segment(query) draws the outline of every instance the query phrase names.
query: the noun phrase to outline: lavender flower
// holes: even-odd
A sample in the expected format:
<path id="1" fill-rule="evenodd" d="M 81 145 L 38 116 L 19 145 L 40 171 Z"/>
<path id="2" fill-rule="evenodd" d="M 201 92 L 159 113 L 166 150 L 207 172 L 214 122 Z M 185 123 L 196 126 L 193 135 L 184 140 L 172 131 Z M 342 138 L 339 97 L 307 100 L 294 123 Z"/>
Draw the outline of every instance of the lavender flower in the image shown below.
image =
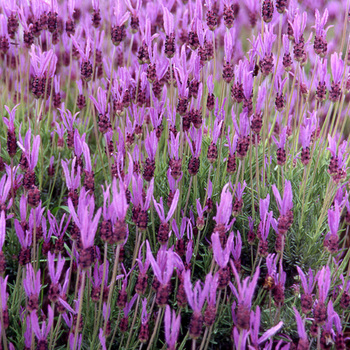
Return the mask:
<path id="1" fill-rule="evenodd" d="M 229 285 L 233 293 L 237 299 L 238 303 L 234 317 L 234 323 L 241 331 L 249 329 L 250 323 L 250 310 L 254 293 L 257 283 L 258 278 L 260 273 L 260 269 L 258 267 L 251 281 L 249 282 L 250 278 L 248 276 L 241 284 L 240 278 L 237 271 L 233 265 L 232 268 L 237 285 L 237 289 L 230 281 Z"/>
<path id="2" fill-rule="evenodd" d="M 169 350 L 175 350 L 176 348 L 176 344 L 178 337 L 180 329 L 181 315 L 176 316 L 176 312 L 173 310 L 172 312 L 169 305 L 167 305 L 165 311 L 164 323 L 165 331 L 165 337 L 168 347 Z"/>
<path id="3" fill-rule="evenodd" d="M 79 201 L 78 206 L 76 211 L 70 198 L 68 200 L 68 206 L 73 219 L 75 223 L 80 230 L 81 240 L 84 250 L 80 253 L 79 262 L 83 269 L 90 267 L 94 260 L 94 253 L 92 248 L 94 244 L 94 240 L 98 224 L 101 214 L 101 207 L 97 212 L 94 218 L 94 209 L 95 205 L 93 197 L 88 194 L 84 189 L 82 189 L 79 197 Z"/>
<path id="4" fill-rule="evenodd" d="M 262 336 L 259 339 L 259 333 L 260 321 L 261 321 L 260 317 L 261 313 L 260 308 L 261 307 L 257 306 L 255 314 L 252 310 L 251 312 L 250 321 L 250 337 L 252 344 L 249 348 L 250 349 L 254 349 L 258 348 L 267 340 L 271 337 L 275 335 L 283 326 L 283 322 L 281 320 L 278 324 L 264 332 Z"/>
<path id="5" fill-rule="evenodd" d="M 38 340 L 38 347 L 47 347 L 47 339 L 51 329 L 52 325 L 53 325 L 54 315 L 52 308 L 48 305 L 48 319 L 47 323 L 43 322 L 40 329 L 38 317 L 36 313 L 37 312 L 31 312 L 31 318 L 32 328 L 34 333 Z"/>
<path id="6" fill-rule="evenodd" d="M 39 307 L 39 295 L 41 287 L 40 279 L 41 273 L 40 269 L 35 273 L 33 266 L 31 264 L 27 264 L 26 267 L 26 276 L 23 280 L 23 286 L 25 290 L 26 294 L 28 298 L 27 307 L 28 312 L 37 311 Z"/>
<path id="7" fill-rule="evenodd" d="M 293 308 L 297 324 L 297 326 L 299 338 L 298 348 L 305 349 L 307 349 L 309 346 L 309 342 L 305 328 L 305 327 L 304 323 L 298 311 L 294 306 Z"/>
<path id="8" fill-rule="evenodd" d="M 190 279 L 191 271 L 189 270 L 185 272 L 184 281 L 184 286 L 188 301 L 189 305 L 190 305 L 194 312 L 191 318 L 189 329 L 189 333 L 191 338 L 196 339 L 200 336 L 202 330 L 203 322 L 202 310 L 204 303 L 209 291 L 210 282 L 212 277 L 210 274 L 207 276 L 205 284 L 202 289 L 200 285 L 200 281 L 197 281 L 192 291 L 192 285 Z"/>
<path id="9" fill-rule="evenodd" d="M 160 203 L 157 203 L 153 197 L 154 206 L 160 218 L 161 222 L 158 232 L 158 240 L 161 244 L 165 244 L 167 243 L 170 231 L 169 225 L 168 223 L 175 211 L 178 203 L 179 196 L 179 192 L 178 188 L 175 192 L 173 200 L 168 213 L 166 217 L 165 216 L 162 197 L 160 199 Z"/>
<path id="10" fill-rule="evenodd" d="M 285 179 L 284 191 L 284 195 L 282 200 L 276 185 L 272 185 L 272 189 L 277 203 L 280 214 L 278 221 L 278 230 L 280 234 L 285 234 L 291 226 L 293 222 L 293 214 L 292 210 L 293 206 L 293 196 L 291 182 Z"/>

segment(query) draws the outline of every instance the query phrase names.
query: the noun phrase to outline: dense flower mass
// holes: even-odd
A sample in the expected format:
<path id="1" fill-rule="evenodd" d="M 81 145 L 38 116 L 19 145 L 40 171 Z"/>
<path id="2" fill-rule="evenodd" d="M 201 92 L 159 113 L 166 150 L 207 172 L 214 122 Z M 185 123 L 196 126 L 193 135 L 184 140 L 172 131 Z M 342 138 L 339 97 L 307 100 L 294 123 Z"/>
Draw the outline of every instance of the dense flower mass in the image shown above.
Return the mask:
<path id="1" fill-rule="evenodd" d="M 349 119 L 350 96 L 350 1 L 244 0 L 85 0 L 0 0 L 0 349 L 221 349 L 349 349 L 350 288 Z"/>

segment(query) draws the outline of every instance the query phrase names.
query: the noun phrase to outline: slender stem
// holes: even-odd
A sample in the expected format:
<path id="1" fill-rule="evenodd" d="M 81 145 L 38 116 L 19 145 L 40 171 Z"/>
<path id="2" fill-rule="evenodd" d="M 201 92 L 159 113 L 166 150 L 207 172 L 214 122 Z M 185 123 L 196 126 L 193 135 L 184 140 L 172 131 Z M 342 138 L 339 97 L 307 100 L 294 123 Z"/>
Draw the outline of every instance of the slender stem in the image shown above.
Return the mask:
<path id="1" fill-rule="evenodd" d="M 118 264 L 119 260 L 121 246 L 122 245 L 118 244 L 116 249 L 115 258 L 111 283 L 109 288 L 109 292 L 108 296 L 107 305 L 110 305 L 114 287 L 115 286 L 117 271 Z M 107 322 L 107 318 L 106 318 L 104 326 L 104 335 L 106 332 Z"/>
<path id="2" fill-rule="evenodd" d="M 147 350 L 150 350 L 156 334 L 158 330 L 158 325 L 159 327 L 160 320 L 164 312 L 164 308 L 162 308 L 162 309 L 158 311 L 158 313 L 156 321 L 152 335 L 148 345 Z"/>
<path id="3" fill-rule="evenodd" d="M 92 342 L 92 346 L 93 348 L 94 344 L 96 338 L 100 323 L 101 312 L 102 308 L 103 297 L 105 281 L 106 277 L 107 261 L 107 255 L 108 249 L 107 251 L 108 246 L 106 241 L 104 248 L 104 256 L 103 269 L 103 273 L 101 285 L 100 295 L 98 311 L 97 317 L 95 321 L 94 333 L 93 336 Z"/>
<path id="4" fill-rule="evenodd" d="M 127 341 L 125 348 L 125 349 L 129 349 L 129 344 L 131 339 L 132 333 L 133 335 L 133 330 L 135 323 L 137 315 L 138 307 L 139 307 L 140 295 L 138 295 L 137 299 L 137 303 L 135 308 L 134 315 L 131 327 L 129 329 L 129 333 Z"/>
<path id="5" fill-rule="evenodd" d="M 83 269 L 82 276 L 82 280 L 80 290 L 80 297 L 78 313 L 76 325 L 75 329 L 74 340 L 74 344 L 73 349 L 76 349 L 77 340 L 78 336 L 80 319 L 81 319 L 82 307 L 84 294 L 85 284 L 86 271 L 84 270 Z M 80 268 L 79 269 L 80 271 Z"/>

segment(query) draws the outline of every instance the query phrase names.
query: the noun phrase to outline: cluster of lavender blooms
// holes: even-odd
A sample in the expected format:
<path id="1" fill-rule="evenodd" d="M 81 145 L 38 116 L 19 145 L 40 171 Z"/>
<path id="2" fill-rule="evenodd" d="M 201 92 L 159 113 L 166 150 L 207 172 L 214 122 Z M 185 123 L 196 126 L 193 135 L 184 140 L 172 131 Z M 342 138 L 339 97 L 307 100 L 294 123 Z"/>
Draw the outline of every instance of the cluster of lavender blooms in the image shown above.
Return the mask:
<path id="1" fill-rule="evenodd" d="M 30 0 L 0 0 L 0 107 L 0 349 L 187 349 L 349 349 L 350 285 L 349 243 L 350 209 L 348 119 L 350 103 L 350 80 L 349 1 L 239 0 L 100 0 L 84 1 Z"/>

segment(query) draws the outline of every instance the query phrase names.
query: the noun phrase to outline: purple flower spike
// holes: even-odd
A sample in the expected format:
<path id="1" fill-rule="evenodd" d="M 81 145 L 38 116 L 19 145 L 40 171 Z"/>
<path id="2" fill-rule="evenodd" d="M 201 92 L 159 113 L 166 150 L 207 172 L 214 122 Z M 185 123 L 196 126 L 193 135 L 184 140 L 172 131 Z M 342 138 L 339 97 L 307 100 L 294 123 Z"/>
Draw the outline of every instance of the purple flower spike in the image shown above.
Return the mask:
<path id="1" fill-rule="evenodd" d="M 46 322 L 43 322 L 41 327 L 40 329 L 38 318 L 36 312 L 32 312 L 31 315 L 32 329 L 38 340 L 38 343 L 46 344 L 47 347 L 47 339 L 53 324 L 54 317 L 54 313 L 51 307 L 52 306 L 48 306 L 48 320 L 46 325 Z"/>
<path id="2" fill-rule="evenodd" d="M 126 12 L 124 6 L 124 2 L 121 1 L 123 0 L 116 0 L 114 10 L 114 14 L 116 18 L 115 24 L 117 25 L 115 26 L 122 26 L 128 20 L 130 16 L 130 12 Z"/>
<path id="3" fill-rule="evenodd" d="M 61 257 L 61 254 L 58 255 L 57 262 L 57 266 L 55 270 L 55 255 L 48 252 L 48 267 L 49 273 L 51 280 L 52 284 L 58 284 L 65 262 L 65 259 Z"/>
<path id="4" fill-rule="evenodd" d="M 159 216 L 162 223 L 167 223 L 170 219 L 174 213 L 176 209 L 179 198 L 179 190 L 178 188 L 175 192 L 173 200 L 168 213 L 166 217 L 165 216 L 163 203 L 162 196 L 160 199 L 160 203 L 157 203 L 154 197 L 153 198 L 154 206 Z"/>
<path id="5" fill-rule="evenodd" d="M 75 223 L 81 231 L 81 239 L 84 249 L 91 248 L 94 244 L 94 240 L 99 220 L 101 214 L 102 208 L 99 208 L 94 218 L 93 216 L 94 206 L 94 198 L 87 193 L 84 188 L 81 191 L 79 199 L 78 207 L 76 212 L 71 199 L 68 199 L 68 206 L 73 219 Z"/>
<path id="6" fill-rule="evenodd" d="M 174 33 L 174 17 L 164 5 L 163 7 L 163 11 L 164 27 L 165 33 L 169 36 Z"/>
<path id="7" fill-rule="evenodd" d="M 4 106 L 9 115 L 9 118 L 3 117 L 4 124 L 7 126 L 9 132 L 14 132 L 15 130 L 14 122 L 15 118 L 15 114 L 17 109 L 20 105 L 21 104 L 18 104 L 12 108 L 12 110 L 6 105 Z"/>
<path id="8" fill-rule="evenodd" d="M 248 348 L 251 349 L 256 349 L 267 340 L 271 337 L 275 335 L 283 326 L 283 322 L 281 321 L 275 326 L 269 329 L 259 338 L 260 318 L 261 313 L 260 308 L 261 307 L 257 306 L 255 314 L 252 310 L 251 312 L 250 321 L 250 336 L 252 343 L 252 345 Z"/>
<path id="9" fill-rule="evenodd" d="M 339 54 L 336 52 L 331 55 L 331 68 L 333 80 L 336 83 L 340 83 L 341 81 L 344 70 L 344 62 L 341 58 L 341 55 L 337 55 Z"/>
<path id="10" fill-rule="evenodd" d="M 2 251 L 3 245 L 5 241 L 6 233 L 6 224 L 5 211 L 3 210 L 1 210 L 0 217 L 0 255 L 3 254 Z"/>
<path id="11" fill-rule="evenodd" d="M 228 188 L 230 184 L 226 184 L 223 188 L 222 190 L 220 204 L 217 204 L 217 213 L 215 217 L 213 218 L 216 222 L 216 226 L 223 225 L 227 228 L 228 224 L 232 211 L 232 203 L 233 197 L 231 193 Z"/>
<path id="12" fill-rule="evenodd" d="M 299 342 L 298 347 L 300 347 L 302 349 L 306 349 L 309 347 L 309 343 L 307 334 L 306 332 L 304 323 L 298 311 L 294 306 L 293 308 L 297 324 L 298 333 L 299 337 Z"/>
<path id="13" fill-rule="evenodd" d="M 181 317 L 180 313 L 176 318 L 176 313 L 173 309 L 173 312 L 168 304 L 165 310 L 164 324 L 165 332 L 165 338 L 168 346 L 168 350 L 175 350 L 176 348 L 176 344 L 178 337 L 180 329 L 181 321 Z"/>
<path id="14" fill-rule="evenodd" d="M 294 17 L 294 19 L 293 23 L 289 22 L 293 29 L 295 42 L 298 43 L 299 43 L 303 34 L 305 30 L 307 19 L 307 14 L 305 11 L 301 16 L 298 11 Z"/>
<path id="15" fill-rule="evenodd" d="M 272 189 L 277 203 L 280 214 L 278 221 L 278 229 L 279 233 L 284 234 L 288 231 L 293 221 L 293 215 L 292 211 L 293 205 L 293 196 L 292 189 L 290 181 L 286 180 L 285 183 L 283 200 L 282 200 L 279 192 L 276 186 L 272 184 Z"/>
<path id="16" fill-rule="evenodd" d="M 224 249 L 222 249 L 222 246 L 220 240 L 220 235 L 218 232 L 214 232 L 211 237 L 212 241 L 213 252 L 214 258 L 216 262 L 222 269 L 226 268 L 227 264 L 228 264 L 233 245 L 233 232 L 231 232 L 227 241 Z"/>
<path id="17" fill-rule="evenodd" d="M 234 327 L 233 331 L 233 335 L 235 347 L 235 349 L 240 350 L 244 350 L 246 349 L 246 345 L 248 338 L 249 332 L 246 330 L 240 330 L 236 327 Z M 255 0 L 254 3 L 256 3 Z"/>
<path id="18" fill-rule="evenodd" d="M 102 349 L 103 350 L 107 350 L 106 343 L 106 338 L 105 336 L 102 328 L 100 328 L 99 335 L 100 344 Z"/>
<path id="19" fill-rule="evenodd" d="M 260 273 L 260 269 L 258 267 L 251 281 L 249 283 L 250 277 L 245 278 L 243 282 L 241 283 L 239 274 L 234 266 L 232 266 L 232 268 L 235 278 L 237 285 L 237 290 L 236 288 L 232 283 L 231 281 L 229 284 L 231 289 L 233 293 L 236 297 L 238 301 L 238 304 L 244 305 L 245 307 L 250 308 L 252 303 L 252 300 L 257 283 L 258 278 Z"/>
<path id="20" fill-rule="evenodd" d="M 317 279 L 319 292 L 318 297 L 319 302 L 324 303 L 326 299 L 327 298 L 331 283 L 331 272 L 329 266 L 325 266 L 327 267 L 323 267 L 319 274 Z"/>
<path id="21" fill-rule="evenodd" d="M 211 279 L 207 278 L 203 288 L 201 288 L 201 282 L 197 281 L 192 291 L 191 276 L 191 272 L 192 271 L 188 270 L 185 272 L 184 279 L 184 285 L 189 305 L 190 305 L 194 312 L 195 313 L 201 313 L 203 306 L 208 294 L 210 286 Z"/>
<path id="22" fill-rule="evenodd" d="M 7 276 L 3 279 L 1 276 L 0 279 L 1 297 L 2 307 L 2 311 L 0 312 L 3 312 L 8 309 L 7 308 L 8 293 L 6 292 L 8 276 Z"/>

